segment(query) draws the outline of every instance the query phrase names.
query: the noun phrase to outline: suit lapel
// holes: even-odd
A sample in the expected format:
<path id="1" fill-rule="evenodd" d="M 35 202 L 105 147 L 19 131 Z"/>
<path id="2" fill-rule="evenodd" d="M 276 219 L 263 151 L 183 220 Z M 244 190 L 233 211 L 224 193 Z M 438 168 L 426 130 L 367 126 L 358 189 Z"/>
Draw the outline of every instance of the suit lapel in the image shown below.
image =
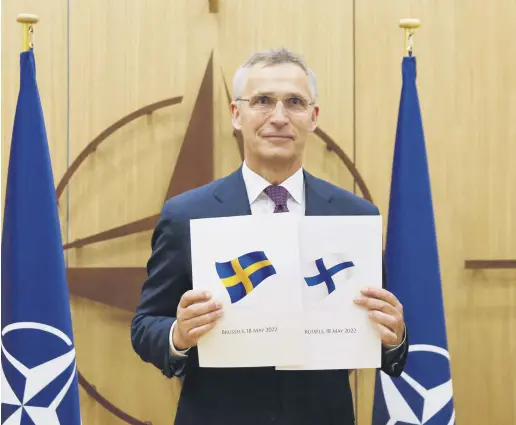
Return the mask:
<path id="1" fill-rule="evenodd" d="M 337 215 L 338 213 L 331 203 L 332 195 L 329 190 L 329 186 L 324 184 L 306 171 L 304 171 L 305 185 L 305 202 L 306 200 L 305 213 L 306 216 L 318 216 Z"/>
<path id="2" fill-rule="evenodd" d="M 250 215 L 251 213 L 247 192 L 242 174 L 242 168 L 240 168 L 220 181 L 220 183 L 214 191 L 214 195 L 219 205 L 218 213 L 219 217 Z"/>

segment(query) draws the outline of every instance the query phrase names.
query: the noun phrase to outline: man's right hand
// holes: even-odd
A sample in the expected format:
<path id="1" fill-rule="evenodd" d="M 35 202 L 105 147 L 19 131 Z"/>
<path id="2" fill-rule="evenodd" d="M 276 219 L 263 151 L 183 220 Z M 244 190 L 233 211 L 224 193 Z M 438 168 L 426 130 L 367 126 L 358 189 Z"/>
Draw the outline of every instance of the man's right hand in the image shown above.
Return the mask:
<path id="1" fill-rule="evenodd" d="M 194 290 L 189 290 L 181 297 L 176 316 L 177 322 L 173 330 L 172 341 L 176 349 L 180 350 L 184 350 L 197 345 L 199 338 L 213 328 L 223 313 L 222 304 L 212 299 L 212 295 L 208 291 Z"/>

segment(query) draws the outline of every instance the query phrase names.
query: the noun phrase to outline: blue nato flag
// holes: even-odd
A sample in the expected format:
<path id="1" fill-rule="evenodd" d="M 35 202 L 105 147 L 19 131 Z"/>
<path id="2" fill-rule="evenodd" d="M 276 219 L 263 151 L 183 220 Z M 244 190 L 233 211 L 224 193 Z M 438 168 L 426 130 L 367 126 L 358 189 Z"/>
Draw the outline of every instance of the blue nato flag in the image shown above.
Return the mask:
<path id="1" fill-rule="evenodd" d="M 391 378 L 381 371 L 377 371 L 373 415 L 373 425 L 400 425 L 408 424 L 451 425 L 455 424 L 455 415 L 442 294 L 439 260 L 429 173 L 421 113 L 416 83 L 416 57 L 408 56 L 403 59 L 402 68 L 403 81 L 400 101 L 393 163 L 385 257 L 388 279 L 389 290 L 396 295 L 404 306 L 404 315 L 410 334 L 410 342 L 408 358 L 404 372 L 400 378 Z"/>
<path id="2" fill-rule="evenodd" d="M 2 399 L 1 418 L 2 424 L 15 425 L 80 425 L 79 396 L 71 315 L 56 197 L 46 132 L 37 84 L 34 53 L 30 50 L 20 54 L 20 88 L 14 123 L 8 171 L 2 240 Z"/>

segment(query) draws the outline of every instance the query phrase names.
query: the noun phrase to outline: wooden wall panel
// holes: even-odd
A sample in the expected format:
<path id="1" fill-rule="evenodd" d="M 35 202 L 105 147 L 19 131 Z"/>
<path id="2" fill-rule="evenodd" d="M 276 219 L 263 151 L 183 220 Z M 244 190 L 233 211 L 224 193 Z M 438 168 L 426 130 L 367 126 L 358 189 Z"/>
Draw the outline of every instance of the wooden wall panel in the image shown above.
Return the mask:
<path id="1" fill-rule="evenodd" d="M 356 13 L 357 165 L 364 173 L 382 213 L 387 215 L 392 159 L 401 82 L 401 60 L 403 53 L 403 31 L 398 28 L 399 18 L 420 17 L 422 24 L 415 37 L 415 53 L 418 65 L 418 85 L 428 151 L 441 262 L 444 298 L 457 423 L 478 424 L 492 423 L 508 425 L 516 422 L 516 413 L 513 401 L 516 397 L 516 387 L 514 383 L 516 308 L 516 271 L 464 271 L 464 259 L 514 258 L 516 254 L 515 212 L 516 208 L 515 174 L 511 159 L 516 153 L 514 114 L 516 102 L 516 48 L 504 42 L 510 37 L 510 24 L 516 17 L 514 2 L 448 1 L 427 2 L 409 1 L 385 2 L 368 0 L 356 2 Z M 370 424 L 374 374 L 361 371 L 360 424 Z"/>

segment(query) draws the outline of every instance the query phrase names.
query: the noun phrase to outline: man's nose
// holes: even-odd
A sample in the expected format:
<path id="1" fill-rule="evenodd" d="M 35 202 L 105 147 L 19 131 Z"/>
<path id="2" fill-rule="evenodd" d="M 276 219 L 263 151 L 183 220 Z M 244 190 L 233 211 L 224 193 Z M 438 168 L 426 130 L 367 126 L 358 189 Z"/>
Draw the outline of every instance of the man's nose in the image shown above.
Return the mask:
<path id="1" fill-rule="evenodd" d="M 279 100 L 276 104 L 272 114 L 271 121 L 271 123 L 277 126 L 281 127 L 287 124 L 288 124 L 288 118 L 285 112 L 284 104 L 280 101 Z"/>

